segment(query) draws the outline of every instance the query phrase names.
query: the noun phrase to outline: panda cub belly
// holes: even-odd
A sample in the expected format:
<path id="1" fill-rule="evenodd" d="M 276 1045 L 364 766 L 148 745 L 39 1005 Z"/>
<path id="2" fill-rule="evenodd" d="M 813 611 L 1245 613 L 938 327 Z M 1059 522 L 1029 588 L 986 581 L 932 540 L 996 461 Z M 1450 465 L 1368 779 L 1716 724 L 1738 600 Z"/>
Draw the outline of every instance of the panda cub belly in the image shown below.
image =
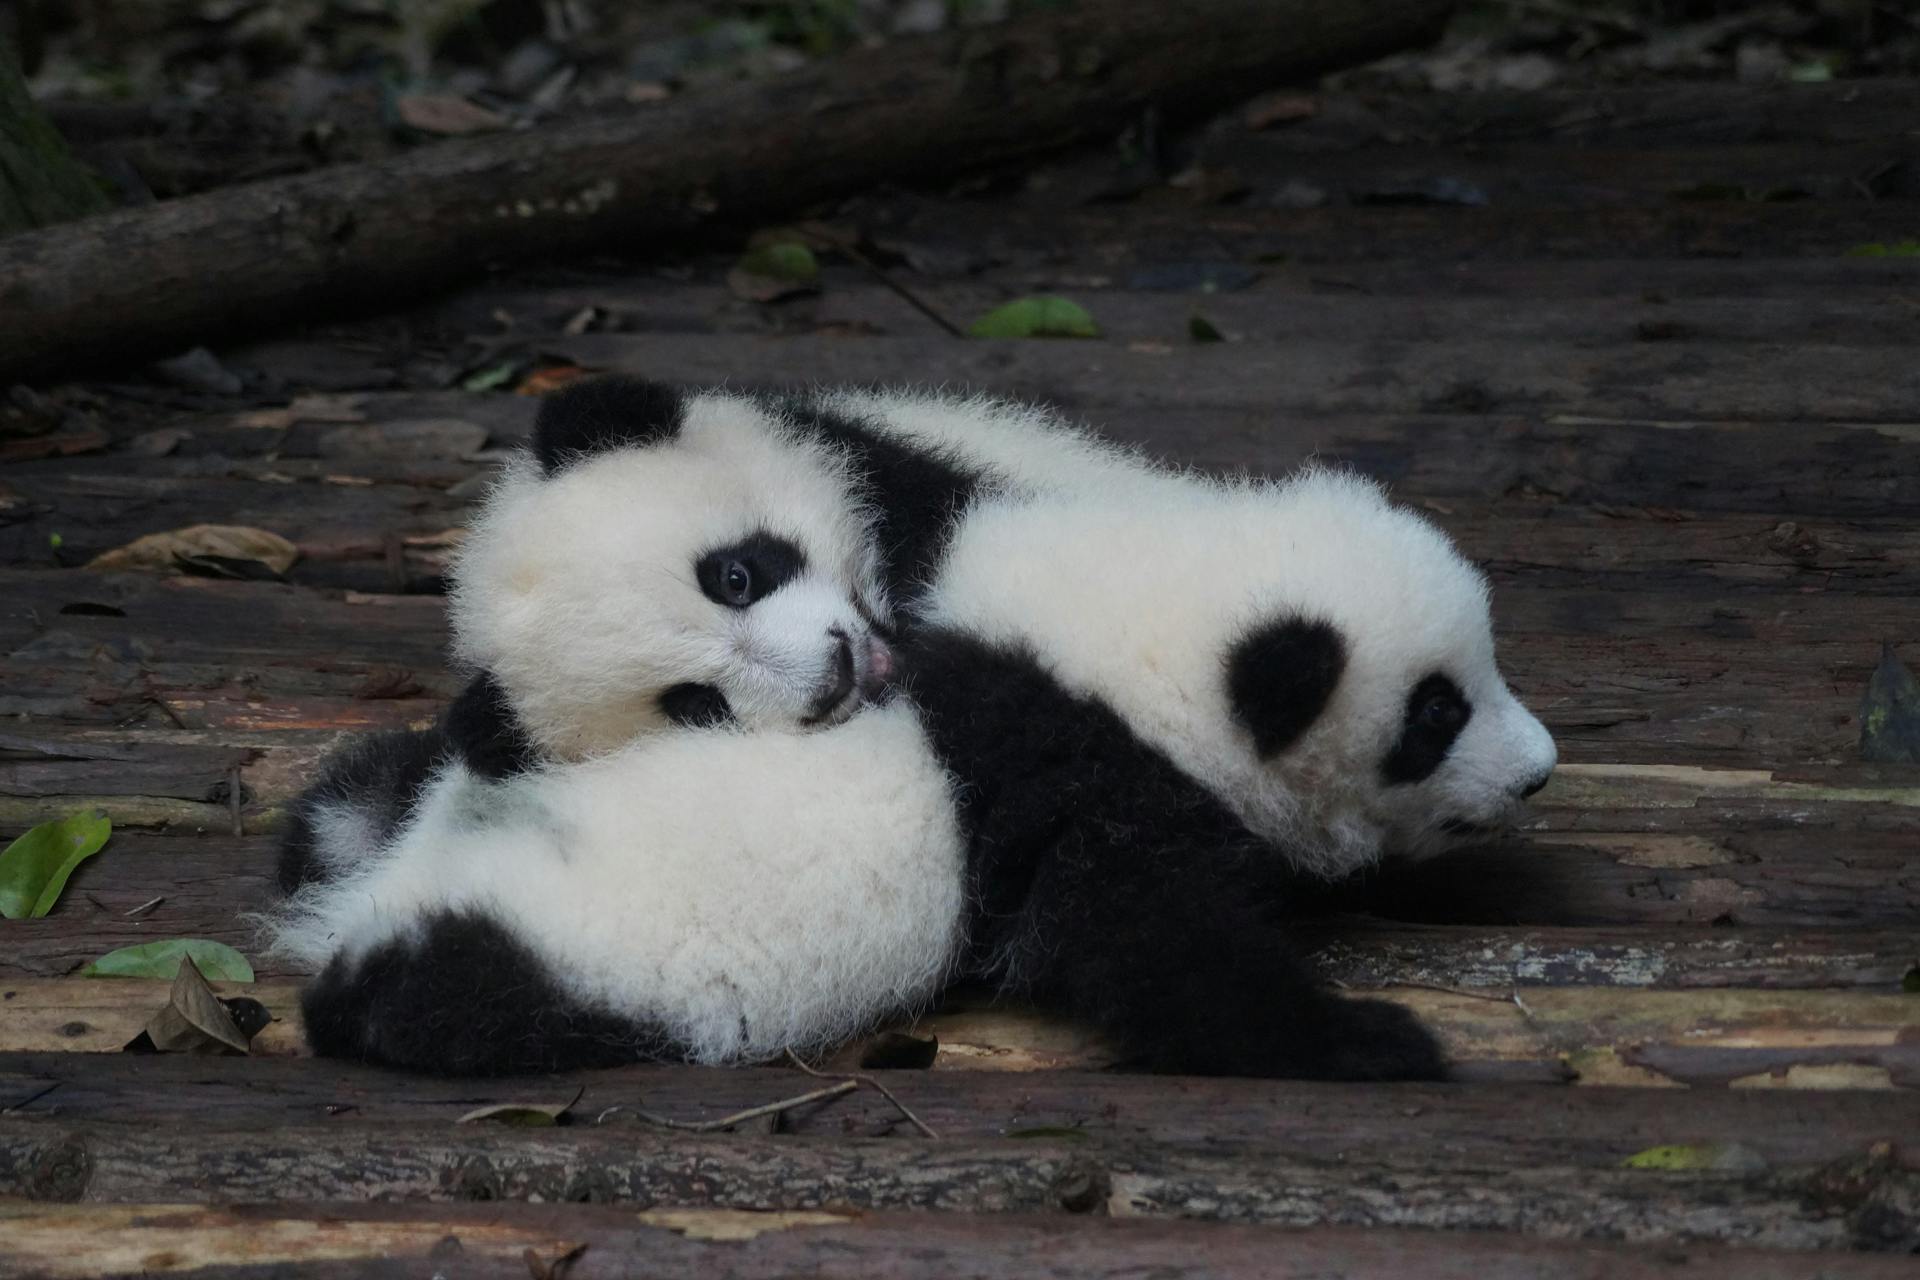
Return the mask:
<path id="1" fill-rule="evenodd" d="M 657 1057 L 726 1064 L 823 1049 L 929 998 L 951 973 L 964 913 L 962 851 L 949 781 L 909 706 L 872 707 L 830 733 L 698 731 L 647 739 L 587 763 L 548 766 L 499 783 L 476 779 L 435 789 L 416 822 L 386 856 L 296 898 L 279 925 L 279 951 L 324 970 L 304 998 L 310 1036 L 320 1052 L 453 1071 L 520 1071 Z"/>

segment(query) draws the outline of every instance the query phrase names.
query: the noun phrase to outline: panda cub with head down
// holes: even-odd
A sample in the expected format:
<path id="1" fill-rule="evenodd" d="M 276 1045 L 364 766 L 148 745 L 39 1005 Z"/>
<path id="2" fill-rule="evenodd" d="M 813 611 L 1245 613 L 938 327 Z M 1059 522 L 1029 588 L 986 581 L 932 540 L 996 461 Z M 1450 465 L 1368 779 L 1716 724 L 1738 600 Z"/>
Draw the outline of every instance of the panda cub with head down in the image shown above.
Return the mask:
<path id="1" fill-rule="evenodd" d="M 651 738 L 580 764 L 444 789 L 390 852 L 334 890 L 297 898 L 288 948 L 328 967 L 307 997 L 310 1032 L 323 1051 L 453 1071 L 520 1070 L 667 1056 L 725 1063 L 820 1047 L 927 998 L 952 976 L 971 975 L 1103 1026 L 1140 1059 L 1167 1070 L 1362 1078 L 1435 1076 L 1442 1066 L 1432 1039 L 1397 1007 L 1335 997 L 1290 950 L 1283 920 L 1307 883 L 1361 868 L 1387 850 L 1431 854 L 1507 822 L 1553 764 L 1552 742 L 1507 690 L 1494 664 L 1483 581 L 1431 527 L 1356 479 L 1312 472 L 1280 485 L 1228 485 L 1160 472 L 1074 436 L 1022 443 L 975 470 L 964 440 L 928 440 L 926 422 L 964 423 L 969 403 L 882 396 L 845 415 L 763 401 L 760 410 L 821 439 L 856 440 L 880 551 L 901 601 L 902 696 L 825 733 L 699 731 Z M 461 586 L 505 615 L 531 617 L 555 606 L 537 560 Z M 656 422 L 627 422 L 573 462 L 674 437 L 711 399 L 694 395 Z M 1063 459 L 1068 480 L 1052 490 L 1007 480 L 1006 471 L 1035 456 Z M 599 576 L 595 590 L 619 597 L 638 579 L 626 572 Z M 564 683 L 569 649 L 537 655 Z M 539 731 L 558 746 L 563 718 Z"/>

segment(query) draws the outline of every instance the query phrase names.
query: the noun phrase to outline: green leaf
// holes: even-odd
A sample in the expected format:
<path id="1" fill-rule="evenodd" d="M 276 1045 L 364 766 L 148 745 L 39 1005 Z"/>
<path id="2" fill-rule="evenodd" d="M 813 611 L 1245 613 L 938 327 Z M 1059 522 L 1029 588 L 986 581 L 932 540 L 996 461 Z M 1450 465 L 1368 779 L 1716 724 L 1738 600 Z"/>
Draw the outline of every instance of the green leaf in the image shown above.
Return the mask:
<path id="1" fill-rule="evenodd" d="M 78 864 L 104 846 L 111 832 L 111 823 L 104 814 L 89 811 L 34 827 L 0 851 L 0 916 L 10 919 L 43 917 L 52 908 Z"/>
<path id="2" fill-rule="evenodd" d="M 178 972 L 182 958 L 190 956 L 208 981 L 252 982 L 255 976 L 252 966 L 242 954 L 227 944 L 207 939 L 183 938 L 162 940 L 118 949 L 100 957 L 83 969 L 80 976 L 94 978 L 130 977 L 137 978 L 170 979 Z"/>
<path id="3" fill-rule="evenodd" d="M 1920 240 L 1906 239 L 1890 245 L 1878 242 L 1872 242 L 1854 246 L 1847 251 L 1848 256 L 1869 257 L 1920 257 Z"/>
<path id="4" fill-rule="evenodd" d="M 816 282 L 820 272 L 816 257 L 806 245 L 790 241 L 778 241 L 757 245 L 749 249 L 738 264 L 739 269 L 751 275 L 794 284 L 810 284 Z"/>
<path id="5" fill-rule="evenodd" d="M 1099 336 L 1099 330 L 1092 317 L 1085 309 L 1070 300 L 1055 296 L 1037 296 L 1017 300 L 998 307 L 976 321 L 968 332 L 975 338 L 1010 338 L 1055 337 L 1094 338 Z"/>
<path id="6" fill-rule="evenodd" d="M 1663 1171 L 1689 1171 L 1712 1170 L 1742 1172 L 1755 1172 L 1766 1168 L 1766 1161 L 1759 1153 L 1737 1142 L 1695 1144 L 1680 1144 L 1651 1147 L 1628 1157 L 1622 1162 L 1624 1168 Z"/>
<path id="7" fill-rule="evenodd" d="M 1909 969 L 1903 976 L 1901 986 L 1903 993 L 1912 994 L 1920 994 L 1920 966 L 1916 966 Z"/>
<path id="8" fill-rule="evenodd" d="M 1225 340 L 1225 335 L 1206 317 L 1196 312 L 1190 316 L 1188 328 L 1190 338 L 1197 343 L 1217 343 Z"/>
<path id="9" fill-rule="evenodd" d="M 499 389 L 512 382 L 520 366 L 518 361 L 506 360 L 481 369 L 464 377 L 460 383 L 462 389 L 471 392 L 483 392 Z"/>

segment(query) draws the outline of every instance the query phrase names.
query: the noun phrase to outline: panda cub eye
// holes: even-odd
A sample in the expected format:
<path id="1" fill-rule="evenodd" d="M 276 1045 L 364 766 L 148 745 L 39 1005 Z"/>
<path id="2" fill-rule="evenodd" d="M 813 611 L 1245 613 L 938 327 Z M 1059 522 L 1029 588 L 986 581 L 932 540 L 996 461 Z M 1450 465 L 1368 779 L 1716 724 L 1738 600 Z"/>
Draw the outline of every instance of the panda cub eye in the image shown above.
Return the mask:
<path id="1" fill-rule="evenodd" d="M 750 569 L 743 561 L 733 560 L 726 564 L 722 577 L 723 593 L 727 603 L 740 607 L 751 603 L 753 579 Z"/>
<path id="2" fill-rule="evenodd" d="M 1471 717 L 1472 709 L 1458 686 L 1446 676 L 1435 672 L 1422 679 L 1409 694 L 1400 735 L 1380 769 L 1388 784 L 1405 784 L 1421 781 L 1436 772 Z"/>
<path id="3" fill-rule="evenodd" d="M 805 556 L 793 541 L 760 531 L 748 536 L 737 543 L 710 551 L 695 561 L 695 575 L 702 592 L 716 603 L 735 609 L 745 609 L 776 590 L 805 568 Z"/>
<path id="4" fill-rule="evenodd" d="M 1416 719 L 1423 728 L 1440 733 L 1456 733 L 1462 726 L 1466 717 L 1465 705 L 1457 693 L 1451 689 L 1428 696 L 1420 705 Z"/>

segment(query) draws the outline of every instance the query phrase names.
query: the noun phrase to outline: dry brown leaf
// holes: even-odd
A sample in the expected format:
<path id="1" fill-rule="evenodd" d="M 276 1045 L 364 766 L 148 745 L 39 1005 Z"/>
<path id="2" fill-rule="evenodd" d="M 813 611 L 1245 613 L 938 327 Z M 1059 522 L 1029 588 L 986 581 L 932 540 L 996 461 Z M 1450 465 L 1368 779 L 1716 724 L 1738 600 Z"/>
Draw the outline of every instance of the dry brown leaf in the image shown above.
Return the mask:
<path id="1" fill-rule="evenodd" d="M 129 544 L 100 554 L 85 567 L 105 571 L 134 571 L 180 573 L 182 558 L 211 557 L 227 560 L 260 562 L 277 574 L 285 574 L 299 558 L 295 545 L 277 534 L 252 527 L 207 524 L 143 536 Z"/>
<path id="2" fill-rule="evenodd" d="M 299 422 L 320 422 L 349 423 L 365 421 L 365 415 L 358 410 L 365 397 L 361 393 L 343 394 L 316 394 L 297 397 L 287 407 L 258 410 L 238 415 L 233 424 L 243 428 L 283 429 Z"/>
<path id="3" fill-rule="evenodd" d="M 239 1029 L 190 956 L 184 956 L 169 993 L 169 1001 L 146 1025 L 145 1032 L 157 1051 L 198 1054 L 250 1053 L 250 1040 Z"/>
<path id="4" fill-rule="evenodd" d="M 503 129 L 510 123 L 505 117 L 457 95 L 445 94 L 405 94 L 398 97 L 395 104 L 400 119 L 408 126 L 422 132 L 445 136 L 457 136 Z"/>
<path id="5" fill-rule="evenodd" d="M 526 396 L 543 395 L 580 379 L 588 374 L 589 370 L 576 365 L 564 364 L 537 368 L 530 372 L 515 388 L 515 394 Z"/>
<path id="6" fill-rule="evenodd" d="M 1244 119 L 1249 129 L 1262 130 L 1277 124 L 1294 122 L 1316 116 L 1319 104 L 1313 97 L 1295 94 L 1264 95 L 1245 108 Z"/>

